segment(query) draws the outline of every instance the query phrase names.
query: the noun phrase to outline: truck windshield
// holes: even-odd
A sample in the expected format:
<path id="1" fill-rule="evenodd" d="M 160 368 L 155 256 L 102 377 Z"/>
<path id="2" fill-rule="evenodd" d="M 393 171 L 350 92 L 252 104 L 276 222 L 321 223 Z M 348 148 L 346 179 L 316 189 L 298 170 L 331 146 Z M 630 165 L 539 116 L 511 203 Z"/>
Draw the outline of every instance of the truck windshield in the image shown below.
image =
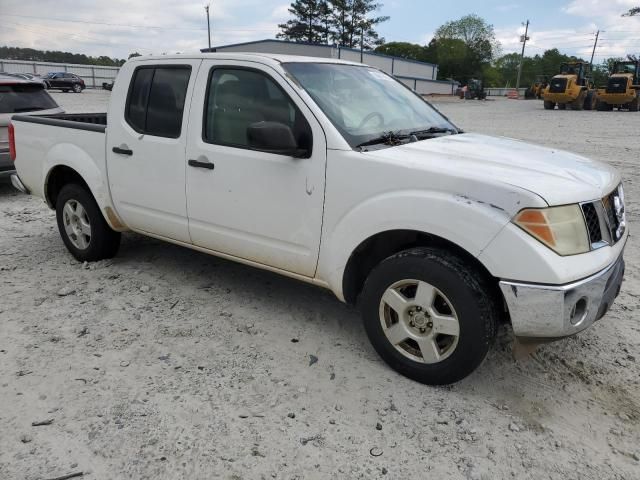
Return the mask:
<path id="1" fill-rule="evenodd" d="M 352 148 L 365 144 L 396 144 L 400 142 L 376 142 L 376 139 L 390 139 L 409 138 L 413 133 L 426 134 L 432 137 L 438 134 L 449 133 L 458 133 L 456 127 L 445 117 L 419 96 L 392 77 L 378 70 L 364 66 L 326 63 L 288 63 L 283 65 L 287 72 L 304 88 L 339 131 Z"/>
<path id="2" fill-rule="evenodd" d="M 23 84 L 0 84 L 0 113 L 16 113 L 57 108 L 58 106 L 51 96 L 44 90 L 43 84 L 32 84 L 27 83 Z"/>

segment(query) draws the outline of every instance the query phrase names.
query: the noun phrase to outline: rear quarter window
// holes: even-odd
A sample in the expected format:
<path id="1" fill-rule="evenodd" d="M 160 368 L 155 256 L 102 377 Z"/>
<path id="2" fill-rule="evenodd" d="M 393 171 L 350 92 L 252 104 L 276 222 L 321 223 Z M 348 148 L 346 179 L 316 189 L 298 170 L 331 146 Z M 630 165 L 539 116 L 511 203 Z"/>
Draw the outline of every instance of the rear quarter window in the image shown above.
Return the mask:
<path id="1" fill-rule="evenodd" d="M 130 126 L 139 133 L 156 136 L 171 138 L 180 138 L 185 101 L 191 72 L 191 66 L 171 65 L 165 66 L 151 66 L 139 67 L 134 73 L 128 94 L 125 117 Z"/>
<path id="2" fill-rule="evenodd" d="M 51 96 L 45 91 L 43 86 L 39 84 L 36 85 L 26 84 L 4 85 L 0 84 L 0 113 L 19 113 L 57 108 L 58 106 Z"/>

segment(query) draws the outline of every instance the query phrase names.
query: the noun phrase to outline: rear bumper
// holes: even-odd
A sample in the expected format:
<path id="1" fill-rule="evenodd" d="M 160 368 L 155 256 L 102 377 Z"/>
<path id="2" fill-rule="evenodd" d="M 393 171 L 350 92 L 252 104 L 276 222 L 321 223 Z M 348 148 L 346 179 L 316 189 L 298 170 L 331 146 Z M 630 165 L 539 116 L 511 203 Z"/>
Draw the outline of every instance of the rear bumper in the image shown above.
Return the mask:
<path id="1" fill-rule="evenodd" d="M 629 103 L 633 101 L 636 95 L 624 93 L 608 93 L 604 92 L 597 95 L 599 100 L 611 105 L 621 105 Z"/>
<path id="2" fill-rule="evenodd" d="M 15 188 L 21 192 L 26 194 L 30 194 L 30 192 L 28 188 L 24 185 L 17 174 L 18 173 L 15 173 L 11 175 L 11 182 L 14 187 Z"/>
<path id="3" fill-rule="evenodd" d="M 607 313 L 618 294 L 624 277 L 625 265 L 622 253 L 617 260 L 601 271 L 585 279 L 562 286 L 519 283 L 504 281 L 498 282 L 508 307 L 514 332 L 517 337 L 552 338 L 560 338 L 575 334 L 589 327 Z"/>
<path id="4" fill-rule="evenodd" d="M 15 168 L 14 164 L 11 160 L 9 154 L 9 148 L 0 148 L 0 178 L 6 177 L 10 175 L 15 173 Z"/>
<path id="5" fill-rule="evenodd" d="M 551 101 L 555 103 L 570 103 L 576 100 L 578 96 L 572 96 L 571 94 L 563 93 L 544 93 L 543 97 L 545 101 Z"/>

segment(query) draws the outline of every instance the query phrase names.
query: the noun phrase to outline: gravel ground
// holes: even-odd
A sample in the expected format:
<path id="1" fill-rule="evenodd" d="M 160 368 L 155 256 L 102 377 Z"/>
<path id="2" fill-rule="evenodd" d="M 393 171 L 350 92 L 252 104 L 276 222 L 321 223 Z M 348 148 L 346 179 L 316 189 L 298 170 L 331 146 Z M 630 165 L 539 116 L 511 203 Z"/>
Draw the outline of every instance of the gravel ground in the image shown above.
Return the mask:
<path id="1" fill-rule="evenodd" d="M 640 324 L 640 255 L 638 241 L 632 237 L 626 252 L 627 278 L 619 299 L 605 319 L 576 337 L 543 346 L 531 358 L 517 363 L 511 358 L 511 330 L 502 328 L 493 351 L 475 375 L 449 388 L 430 388 L 405 379 L 387 368 L 369 345 L 356 311 L 336 301 L 330 293 L 289 279 L 133 234 L 126 234 L 116 259 L 83 266 L 68 255 L 57 233 L 54 216 L 40 200 L 16 193 L 7 185 L 1 185 L 0 198 L 0 479 L 43 479 L 83 471 L 88 479 L 322 478 L 573 479 L 636 479 L 640 477 Z M 483 102 L 437 101 L 442 111 L 467 130 L 510 136 L 574 151 L 612 163 L 624 173 L 632 231 L 640 227 L 638 215 L 640 140 L 640 115 L 621 112 L 545 112 L 540 102 L 499 100 Z M 68 111 L 105 111 L 109 93 L 53 94 Z"/>

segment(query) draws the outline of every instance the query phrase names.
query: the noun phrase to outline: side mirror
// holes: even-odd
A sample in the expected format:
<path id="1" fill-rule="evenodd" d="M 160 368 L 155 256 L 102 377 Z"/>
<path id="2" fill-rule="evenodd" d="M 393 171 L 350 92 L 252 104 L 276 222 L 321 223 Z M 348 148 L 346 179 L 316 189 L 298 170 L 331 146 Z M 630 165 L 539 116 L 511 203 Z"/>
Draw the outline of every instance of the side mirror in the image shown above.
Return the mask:
<path id="1" fill-rule="evenodd" d="M 285 155 L 299 158 L 303 158 L 308 154 L 307 150 L 299 147 L 297 142 L 290 127 L 282 123 L 270 121 L 262 121 L 251 124 L 247 129 L 247 136 L 249 144 L 251 147 L 271 153 Z"/>

